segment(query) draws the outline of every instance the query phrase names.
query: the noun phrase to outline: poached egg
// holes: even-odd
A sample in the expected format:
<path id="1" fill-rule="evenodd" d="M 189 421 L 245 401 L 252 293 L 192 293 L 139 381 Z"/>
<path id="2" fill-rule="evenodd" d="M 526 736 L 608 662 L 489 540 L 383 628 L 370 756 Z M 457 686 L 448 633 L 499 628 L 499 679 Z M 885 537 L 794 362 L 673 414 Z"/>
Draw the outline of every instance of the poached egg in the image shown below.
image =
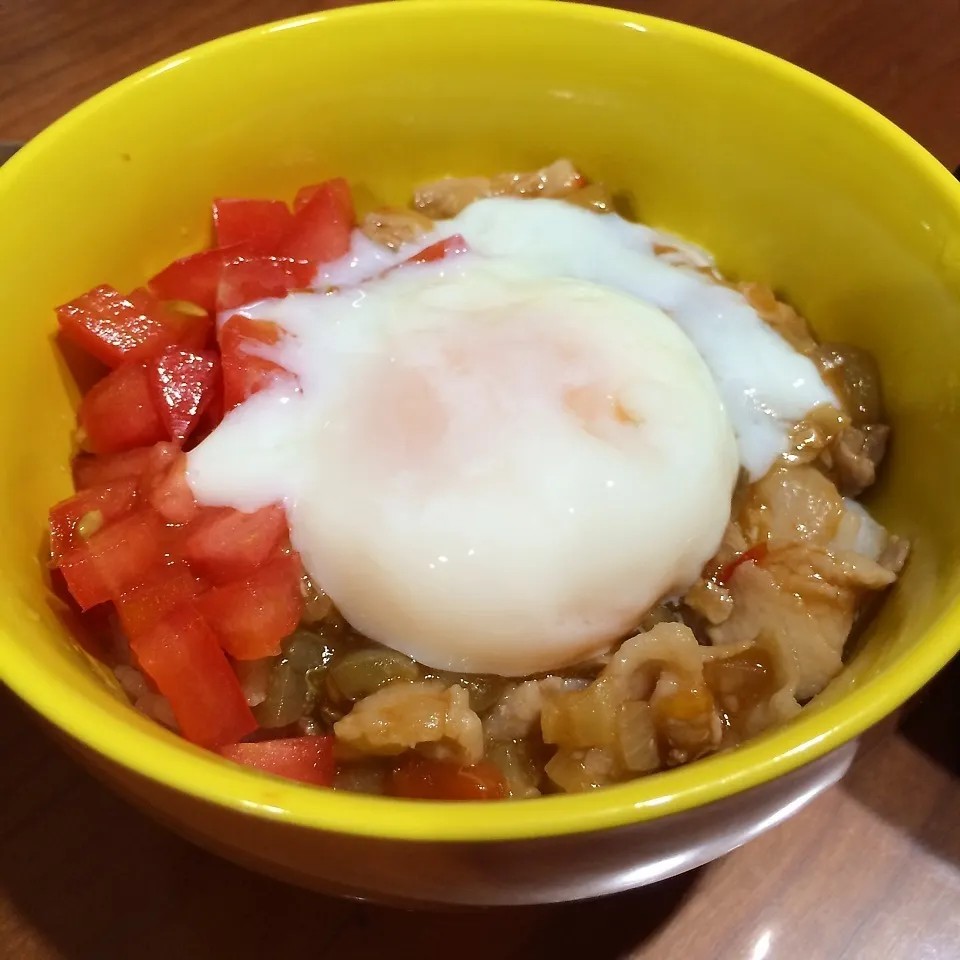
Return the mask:
<path id="1" fill-rule="evenodd" d="M 238 313 L 278 323 L 286 334 L 276 346 L 255 348 L 296 375 L 241 403 L 189 456 L 188 480 L 200 503 L 249 510 L 282 501 L 305 569 L 357 631 L 437 669 L 516 676 L 555 670 L 602 652 L 633 628 L 652 604 L 689 586 L 721 542 L 739 469 L 760 476 L 786 447 L 788 428 L 816 404 L 834 401 L 813 365 L 768 328 L 739 294 L 654 256 L 658 233 L 613 216 L 600 216 L 559 201 L 498 198 L 478 201 L 418 243 L 390 253 L 356 234 L 351 252 L 316 278 L 319 291 L 253 304 Z M 470 253 L 382 273 L 441 237 L 462 234 Z"/>

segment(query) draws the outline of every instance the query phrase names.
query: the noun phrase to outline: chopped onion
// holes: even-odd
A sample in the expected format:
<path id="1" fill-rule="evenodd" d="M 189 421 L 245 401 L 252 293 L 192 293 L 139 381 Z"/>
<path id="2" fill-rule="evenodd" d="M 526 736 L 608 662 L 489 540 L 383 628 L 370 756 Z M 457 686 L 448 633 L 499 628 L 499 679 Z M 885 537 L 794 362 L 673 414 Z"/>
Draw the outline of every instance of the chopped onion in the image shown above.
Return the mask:
<path id="1" fill-rule="evenodd" d="M 615 684 L 609 681 L 599 680 L 584 690 L 559 693 L 544 693 L 541 723 L 544 741 L 571 749 L 594 747 L 613 747 L 617 742 L 616 710 L 617 706 Z"/>
<path id="2" fill-rule="evenodd" d="M 621 755 L 628 770 L 640 773 L 648 773 L 657 770 L 661 765 L 657 742 L 657 736 L 651 709 L 648 703 L 641 701 L 630 701 L 621 705 L 617 719 L 617 725 Z"/>

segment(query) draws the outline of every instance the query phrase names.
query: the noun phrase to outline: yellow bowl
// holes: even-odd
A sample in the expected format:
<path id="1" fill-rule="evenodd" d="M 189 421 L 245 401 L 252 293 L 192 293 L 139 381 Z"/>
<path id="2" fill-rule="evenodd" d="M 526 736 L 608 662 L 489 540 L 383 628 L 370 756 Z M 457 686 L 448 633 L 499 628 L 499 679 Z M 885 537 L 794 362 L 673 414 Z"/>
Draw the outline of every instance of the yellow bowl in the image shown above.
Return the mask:
<path id="1" fill-rule="evenodd" d="M 769 796 L 770 782 L 851 740 L 917 690 L 959 647 L 960 509 L 952 498 L 960 475 L 960 188 L 933 158 L 881 116 L 821 80 L 745 46 L 677 24 L 606 9 L 531 0 L 413 0 L 308 16 L 217 40 L 135 75 L 80 106 L 33 141 L 0 172 L 0 271 L 6 351 L 0 378 L 0 517 L 0 666 L 4 680 L 122 789 L 179 830 L 224 853 L 299 882 L 361 894 L 469 901 L 555 899 L 629 886 L 692 865 L 673 849 L 673 863 L 645 873 L 651 835 L 717 837 L 738 797 Z M 771 283 L 809 317 L 821 335 L 868 346 L 881 365 L 895 438 L 886 475 L 870 505 L 887 525 L 915 542 L 909 569 L 841 675 L 796 721 L 727 754 L 595 793 L 504 804 L 437 805 L 328 792 L 267 778 L 220 760 L 155 726 L 128 706 L 109 674 L 74 644 L 48 602 L 38 560 L 48 505 L 70 492 L 67 464 L 77 393 L 52 343 L 54 305 L 101 281 L 129 288 L 207 239 L 209 199 L 218 194 L 290 196 L 299 184 L 344 174 L 371 197 L 402 202 L 416 181 L 441 175 L 530 168 L 568 155 L 590 176 L 629 192 L 640 217 L 710 248 L 729 274 Z"/>

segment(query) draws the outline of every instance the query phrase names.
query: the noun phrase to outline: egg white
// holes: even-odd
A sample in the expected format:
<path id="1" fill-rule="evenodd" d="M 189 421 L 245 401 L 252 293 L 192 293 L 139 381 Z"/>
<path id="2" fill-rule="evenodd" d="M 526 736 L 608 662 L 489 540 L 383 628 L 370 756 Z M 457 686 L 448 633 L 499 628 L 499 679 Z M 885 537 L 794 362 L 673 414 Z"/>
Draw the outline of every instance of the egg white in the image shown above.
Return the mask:
<path id="1" fill-rule="evenodd" d="M 514 676 L 550 670 L 584 659 L 626 633 L 658 598 L 687 586 L 716 549 L 729 516 L 731 491 L 739 468 L 736 441 L 713 377 L 694 345 L 675 322 L 643 300 L 588 281 L 547 277 L 512 261 L 469 254 L 446 264 L 406 267 L 338 294 L 302 294 L 258 306 L 256 315 L 279 322 L 290 334 L 272 356 L 299 376 L 301 394 L 282 387 L 259 394 L 228 415 L 221 426 L 190 455 L 189 480 L 200 501 L 250 509 L 282 499 L 287 506 L 293 541 L 307 568 L 355 629 L 436 668 Z"/>

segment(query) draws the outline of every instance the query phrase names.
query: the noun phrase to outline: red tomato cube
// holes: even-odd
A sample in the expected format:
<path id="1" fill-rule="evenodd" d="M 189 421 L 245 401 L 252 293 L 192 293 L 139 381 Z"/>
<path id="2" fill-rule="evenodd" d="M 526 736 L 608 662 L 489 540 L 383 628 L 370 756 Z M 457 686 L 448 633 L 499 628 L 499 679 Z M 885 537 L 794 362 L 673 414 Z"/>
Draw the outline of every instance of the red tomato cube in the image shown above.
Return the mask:
<path id="1" fill-rule="evenodd" d="M 233 309 L 267 298 L 282 298 L 292 291 L 308 289 L 317 271 L 316 265 L 309 261 L 286 258 L 262 256 L 254 258 L 237 258 L 225 264 L 221 273 L 217 296 L 217 311 Z"/>
<path id="2" fill-rule="evenodd" d="M 140 493 L 165 521 L 171 524 L 186 524 L 195 519 L 200 509 L 186 479 L 187 457 L 175 443 L 158 443 L 151 451 L 152 456 L 140 480 Z"/>
<path id="3" fill-rule="evenodd" d="M 355 223 L 354 207 L 349 185 L 343 178 L 336 178 L 314 186 L 304 188 L 297 194 L 293 224 L 280 243 L 277 252 L 280 256 L 321 263 L 337 259 L 345 255 L 350 248 L 351 232 Z"/>
<path id="4" fill-rule="evenodd" d="M 81 402 L 78 421 L 87 434 L 89 444 L 96 453 L 106 454 L 150 445 L 166 438 L 167 432 L 154 402 L 147 366 L 141 362 L 120 365 L 90 389 Z"/>
<path id="5" fill-rule="evenodd" d="M 237 763 L 249 766 L 266 773 L 317 786 L 332 786 L 334 775 L 333 737 L 327 736 L 304 736 L 248 743 L 240 743 L 220 748 L 218 752 L 223 756 Z"/>
<path id="6" fill-rule="evenodd" d="M 109 484 L 119 480 L 140 479 L 150 464 L 154 447 L 143 447 L 113 454 L 99 455 L 82 454 L 75 458 L 72 465 L 74 484 L 77 490 Z"/>
<path id="7" fill-rule="evenodd" d="M 160 351 L 175 341 L 180 333 L 181 324 L 176 316 L 167 310 L 155 296 L 145 289 L 135 290 L 126 297 L 109 285 L 100 285 L 72 301 L 57 308 L 58 321 L 63 334 L 109 367 L 116 367 L 124 361 L 142 360 Z"/>
<path id="8" fill-rule="evenodd" d="M 218 246 L 225 247 L 240 243 L 247 243 L 253 253 L 266 255 L 274 254 L 281 238 L 291 226 L 293 218 L 292 213 L 284 202 L 279 200 L 218 198 L 213 202 L 213 216 Z"/>
<path id="9" fill-rule="evenodd" d="M 222 363 L 221 362 L 220 374 L 214 382 L 210 399 L 184 446 L 188 450 L 194 448 L 206 438 L 219 424 L 222 420 L 224 415 Z"/>
<path id="10" fill-rule="evenodd" d="M 408 259 L 405 263 L 414 264 L 440 261 L 446 257 L 466 253 L 469 249 L 462 235 L 456 234 L 432 244 Z"/>
<path id="11" fill-rule="evenodd" d="M 163 564 L 168 547 L 168 529 L 159 516 L 148 508 L 140 508 L 120 518 L 92 535 L 81 545 L 62 557 L 59 565 L 71 594 L 83 610 L 118 597 L 122 593 L 145 580 L 151 571 Z"/>
<path id="12" fill-rule="evenodd" d="M 211 629 L 193 605 L 188 603 L 171 612 L 152 629 L 139 636 L 131 636 L 131 647 L 140 665 L 170 703 L 179 727 L 186 738 L 199 745 L 213 749 L 234 743 L 253 732 L 257 726 L 236 676 Z"/>
<path id="13" fill-rule="evenodd" d="M 219 372 L 219 358 L 215 352 L 208 351 L 197 353 L 175 347 L 166 350 L 148 364 L 150 385 L 153 392 L 153 400 L 171 440 L 184 441 L 197 424 L 205 408 L 213 397 Z"/>
<path id="14" fill-rule="evenodd" d="M 194 304 L 212 315 L 216 309 L 216 297 L 223 265 L 227 262 L 251 251 L 243 243 L 229 247 L 207 250 L 175 261 L 149 281 L 150 289 L 163 300 L 175 300 Z"/>
<path id="15" fill-rule="evenodd" d="M 325 185 L 323 182 L 317 184 L 307 185 L 299 189 L 296 194 L 293 203 L 293 211 L 294 215 L 300 212 L 320 191 Z"/>
<path id="16" fill-rule="evenodd" d="M 498 767 L 486 760 L 472 766 L 461 766 L 454 763 L 431 759 L 412 752 L 403 758 L 393 772 L 390 783 L 390 791 L 394 796 L 414 799 L 433 800 L 490 800 L 501 799 L 507 796 L 506 782 Z"/>
<path id="17" fill-rule="evenodd" d="M 303 610 L 302 581 L 302 568 L 298 555 L 282 556 L 263 567 L 247 580 L 213 588 L 197 600 L 198 606 L 226 651 L 237 660 L 252 660 L 280 654 L 282 640 L 294 631 L 301 618 Z"/>
<path id="18" fill-rule="evenodd" d="M 160 567 L 150 575 L 149 579 L 125 592 L 115 601 L 120 620 L 127 638 L 138 637 L 150 630 L 176 608 L 195 599 L 206 589 L 206 584 L 192 572 L 184 561 L 174 561 Z"/>
<path id="19" fill-rule="evenodd" d="M 90 488 L 82 491 L 52 507 L 49 516 L 51 558 L 56 567 L 64 556 L 81 545 L 98 530 L 132 510 L 137 498 L 137 483 L 133 480 L 119 480 L 108 485 Z M 85 517 L 92 529 L 78 531 L 77 526 Z"/>
<path id="20" fill-rule="evenodd" d="M 219 335 L 223 380 L 223 410 L 228 411 L 254 394 L 272 385 L 279 379 L 292 379 L 293 375 L 273 361 L 250 352 L 249 348 L 258 344 L 273 346 L 279 341 L 283 329 L 276 323 L 251 319 L 238 314 L 233 316 L 221 326 Z"/>
<path id="21" fill-rule="evenodd" d="M 271 559 L 277 556 L 279 546 L 288 533 L 286 516 L 281 506 L 272 505 L 250 514 L 227 508 L 206 510 L 187 530 L 183 551 L 185 558 L 201 573 L 217 583 L 222 583 L 246 578 Z"/>
<path id="22" fill-rule="evenodd" d="M 200 353 L 214 346 L 216 342 L 215 333 L 215 323 L 209 315 L 205 314 L 201 316 L 185 316 L 176 341 L 176 346 L 195 353 Z"/>

